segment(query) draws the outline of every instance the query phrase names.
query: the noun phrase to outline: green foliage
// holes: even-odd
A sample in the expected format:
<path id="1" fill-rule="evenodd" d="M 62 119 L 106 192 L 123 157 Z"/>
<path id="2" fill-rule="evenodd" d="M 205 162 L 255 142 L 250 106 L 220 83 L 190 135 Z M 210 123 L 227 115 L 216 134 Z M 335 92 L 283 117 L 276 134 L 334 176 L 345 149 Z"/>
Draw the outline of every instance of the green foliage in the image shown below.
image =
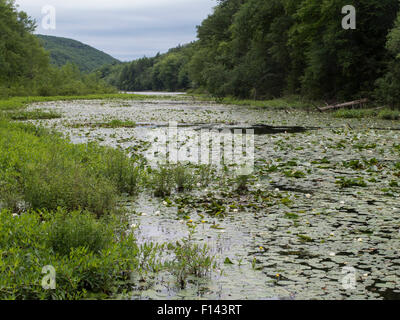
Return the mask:
<path id="1" fill-rule="evenodd" d="M 200 277 L 207 276 L 215 266 L 207 246 L 194 245 L 189 238 L 175 244 L 159 245 L 150 243 L 138 246 L 132 233 L 127 231 L 123 221 L 116 216 L 99 219 L 87 212 L 76 211 L 70 212 L 59 209 L 54 212 L 42 211 L 31 211 L 18 215 L 6 210 L 0 210 L 0 250 L 2 259 L 0 259 L 0 299 L 15 300 L 27 299 L 31 300 L 44 299 L 62 300 L 114 298 L 119 294 L 126 294 L 134 286 L 139 286 L 131 275 L 139 274 L 141 280 L 146 273 L 158 272 L 164 268 L 176 276 L 178 285 L 185 288 L 191 276 Z M 55 270 L 55 289 L 43 289 L 42 284 L 43 275 L 42 268 L 46 266 L 52 266 Z"/>
<path id="2" fill-rule="evenodd" d="M 173 168 L 174 182 L 175 180 L 176 187 L 179 192 L 190 190 L 193 188 L 193 184 L 195 180 L 192 170 L 188 168 L 184 165 L 180 163 Z"/>
<path id="3" fill-rule="evenodd" d="M 356 186 L 361 187 L 366 187 L 367 185 L 365 181 L 364 181 L 362 177 L 355 178 L 351 178 L 341 177 L 336 181 L 337 186 L 338 184 L 340 188 L 348 188 Z"/>
<path id="4" fill-rule="evenodd" d="M 47 73 L 45 78 L 39 81 L 36 87 L 32 88 L 33 95 L 48 96 L 60 96 L 83 95 L 102 93 L 116 93 L 116 89 L 107 84 L 103 81 L 98 79 L 96 74 L 83 75 L 79 70 L 77 66 L 70 63 L 68 63 L 60 68 L 51 68 Z M 19 95 L 24 95 L 24 92 L 20 92 Z"/>
<path id="5" fill-rule="evenodd" d="M 343 118 L 347 119 L 356 118 L 360 119 L 362 118 L 375 117 L 380 119 L 389 120 L 399 120 L 400 118 L 400 113 L 398 110 L 394 110 L 387 108 L 385 108 L 380 110 L 378 109 L 344 109 L 336 111 L 333 115 L 338 118 Z"/>
<path id="6" fill-rule="evenodd" d="M 121 100 L 119 99 L 128 100 L 145 100 L 150 98 L 145 95 L 121 94 L 88 94 L 86 95 L 80 95 L 58 96 L 31 96 L 27 97 L 23 96 L 19 97 L 14 97 L 0 100 L 0 111 L 14 111 L 25 108 L 29 104 L 38 102 L 61 101 L 86 100 Z M 157 96 L 153 97 L 157 99 Z"/>
<path id="7" fill-rule="evenodd" d="M 89 73 L 94 71 L 103 65 L 107 65 L 119 63 L 118 60 L 101 51 L 75 40 L 65 38 L 42 35 L 36 35 L 39 39 L 45 50 L 49 52 L 50 56 L 50 60 L 52 64 L 58 67 L 61 67 L 69 63 L 71 63 L 77 66 L 81 72 Z"/>
<path id="8" fill-rule="evenodd" d="M 136 127 L 136 123 L 134 121 L 114 119 L 110 121 L 105 123 L 99 123 L 94 125 L 98 127 L 111 128 L 132 128 Z"/>
<path id="9" fill-rule="evenodd" d="M 236 180 L 236 190 L 238 193 L 242 193 L 248 191 L 248 186 L 249 180 L 251 176 L 249 175 L 238 175 L 235 180 Z"/>
<path id="10" fill-rule="evenodd" d="M 27 120 L 51 119 L 54 119 L 61 118 L 61 114 L 58 113 L 53 111 L 44 111 L 37 110 L 33 111 L 16 111 L 8 113 L 6 113 L 7 116 L 13 120 L 18 120 L 22 121 Z"/>
<path id="11" fill-rule="evenodd" d="M 0 199 L 4 206 L 17 212 L 25 208 L 54 210 L 58 207 L 63 207 L 71 210 L 86 209 L 99 215 L 112 211 L 115 206 L 118 195 L 122 193 L 136 194 L 141 175 L 141 168 L 135 159 L 129 158 L 123 151 L 101 147 L 95 144 L 83 145 L 73 145 L 62 139 L 32 125 L 11 124 L 3 120 L 0 125 Z"/>
<path id="12" fill-rule="evenodd" d="M 71 250 L 81 247 L 85 247 L 92 252 L 97 253 L 106 248 L 113 241 L 113 230 L 110 228 L 108 223 L 101 220 L 96 220 L 90 213 L 74 212 L 70 213 L 63 211 L 59 211 L 53 217 L 48 230 L 48 246 L 52 248 L 57 253 L 68 256 Z"/>
<path id="13" fill-rule="evenodd" d="M 157 91 L 161 90 L 166 91 L 181 91 L 189 88 L 189 78 L 187 66 L 192 50 L 191 44 L 183 47 L 179 47 L 172 49 L 167 53 L 162 55 L 158 54 L 155 58 L 142 58 L 121 66 L 105 67 L 100 70 L 102 77 L 112 84 L 123 90 L 130 91 L 139 91 L 152 90 Z"/>
<path id="14" fill-rule="evenodd" d="M 124 90 L 176 90 L 195 89 L 221 98 L 228 96 L 237 98 L 258 100 L 275 98 L 290 94 L 300 94 L 310 99 L 333 101 L 338 101 L 362 97 L 372 97 L 376 84 L 378 88 L 375 95 L 385 103 L 397 106 L 399 99 L 399 76 L 400 72 L 399 55 L 399 21 L 389 35 L 386 47 L 385 40 L 396 18 L 399 7 L 398 0 L 359 0 L 355 5 L 357 12 L 357 28 L 353 30 L 344 30 L 341 23 L 343 18 L 342 7 L 349 4 L 344 0 L 297 0 L 293 1 L 269 0 L 219 0 L 212 14 L 206 18 L 198 28 L 198 41 L 187 46 L 174 49 L 163 55 L 136 60 L 121 69 L 113 68 L 120 76 L 120 83 L 115 82 L 116 75 L 110 77 L 115 85 Z"/>
<path id="15" fill-rule="evenodd" d="M 335 111 L 333 115 L 334 117 L 339 118 L 349 119 L 354 118 L 361 118 L 377 116 L 378 114 L 378 110 L 374 109 L 340 109 L 342 110 Z"/>
<path id="16" fill-rule="evenodd" d="M 41 212 L 28 212 L 19 216 L 4 210 L 0 212 L 0 248 L 2 255 L 0 262 L 0 299 L 71 299 L 100 298 L 108 297 L 129 288 L 131 284 L 130 277 L 131 272 L 146 272 L 143 266 L 147 265 L 148 260 L 142 256 L 133 236 L 129 235 L 122 236 L 116 229 L 116 224 L 105 220 L 98 220 L 88 213 L 59 211 L 55 213 Z M 42 268 L 48 265 L 54 266 L 56 273 L 56 288 L 48 290 L 42 289 Z M 158 248 L 153 246 L 152 251 L 157 252 Z"/>
<path id="17" fill-rule="evenodd" d="M 178 283 L 183 290 L 186 286 L 190 276 L 199 277 L 204 277 L 208 275 L 215 266 L 214 259 L 209 253 L 209 249 L 206 244 L 202 246 L 197 244 L 193 244 L 190 238 L 188 238 L 174 244 L 169 244 L 168 249 L 172 251 L 174 256 L 174 260 L 167 264 L 171 271 L 177 278 Z"/>
<path id="18" fill-rule="evenodd" d="M 104 151 L 104 152 L 98 163 L 101 164 L 100 169 L 102 174 L 108 179 L 113 181 L 120 193 L 125 193 L 129 195 L 134 195 L 138 193 L 139 185 L 142 179 L 142 173 L 143 169 L 141 164 L 136 160 L 127 156 L 124 152 L 117 150 L 112 149 L 108 149 Z"/>
<path id="19" fill-rule="evenodd" d="M 394 107 L 400 108 L 400 14 L 399 14 L 395 23 L 394 28 L 390 32 L 387 38 L 386 46 L 390 54 L 391 59 L 388 63 L 387 69 L 385 75 L 379 79 L 377 81 L 376 97 L 382 102 Z M 387 117 L 392 118 L 391 115 Z"/>
<path id="20" fill-rule="evenodd" d="M 386 120 L 400 120 L 400 111 L 396 110 L 384 109 L 385 110 L 381 110 L 378 114 L 378 118 Z"/>
<path id="21" fill-rule="evenodd" d="M 192 169 L 191 169 L 180 163 L 179 164 L 173 165 L 168 164 L 166 165 L 161 165 L 156 169 L 151 171 L 149 182 L 150 187 L 154 190 L 154 195 L 157 197 L 163 197 L 168 196 L 175 190 L 179 192 L 187 191 L 192 189 L 195 182 L 195 178 Z"/>
<path id="22" fill-rule="evenodd" d="M 32 34 L 36 27 L 34 21 L 28 17 L 26 13 L 17 10 L 14 1 L 8 0 L 0 0 L 0 98 L 5 97 L 35 95 L 45 96 L 54 95 L 80 95 L 92 93 L 111 93 L 117 90 L 99 79 L 96 74 L 86 75 L 81 74 L 79 68 L 69 63 L 59 69 L 50 65 L 49 55 L 42 47 L 38 38 Z M 98 60 L 89 58 L 92 63 L 97 63 Z M 85 55 L 80 58 L 84 60 Z"/>
<path id="23" fill-rule="evenodd" d="M 86 95 L 90 93 L 116 92 L 112 85 L 126 91 L 159 90 L 176 91 L 195 89 L 221 98 L 229 96 L 242 99 L 258 100 L 275 98 L 290 94 L 300 94 L 310 99 L 334 101 L 363 97 L 375 97 L 385 104 L 398 107 L 400 101 L 399 20 L 396 16 L 399 9 L 398 0 L 357 0 L 357 28 L 353 30 L 343 30 L 341 23 L 343 16 L 341 12 L 342 7 L 348 4 L 345 0 L 297 0 L 293 1 L 267 0 L 227 0 L 219 1 L 212 14 L 206 18 L 198 28 L 198 41 L 175 48 L 151 58 L 144 57 L 129 63 L 121 63 L 98 51 L 73 40 L 44 36 L 38 36 L 50 52 L 51 60 L 62 69 L 50 67 L 48 55 L 31 32 L 36 28 L 33 22 L 25 13 L 16 11 L 13 2 L 2 0 L 0 12 L 3 17 L 0 35 L 0 66 L 3 71 L 0 77 L 0 96 L 31 95 Z M 80 70 L 97 72 L 89 75 L 80 74 Z M 394 118 L 387 114 L 382 118 Z"/>
<path id="24" fill-rule="evenodd" d="M 49 58 L 42 47 L 40 46 L 38 41 L 31 33 L 35 28 L 35 22 L 23 12 L 18 12 L 15 7 L 14 1 L 6 0 L 0 0 L 0 91 L 0 96 L 11 87 L 17 87 L 21 89 L 35 78 L 39 77 L 42 72 L 47 70 Z"/>

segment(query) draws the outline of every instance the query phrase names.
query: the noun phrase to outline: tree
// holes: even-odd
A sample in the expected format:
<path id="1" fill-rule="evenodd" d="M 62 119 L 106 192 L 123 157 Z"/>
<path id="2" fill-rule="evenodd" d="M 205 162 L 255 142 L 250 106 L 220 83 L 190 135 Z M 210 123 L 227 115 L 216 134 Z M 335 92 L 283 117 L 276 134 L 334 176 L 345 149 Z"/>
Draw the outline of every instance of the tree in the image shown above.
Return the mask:
<path id="1" fill-rule="evenodd" d="M 393 107 L 400 107 L 400 13 L 399 11 L 394 28 L 390 32 L 387 38 L 387 42 L 386 46 L 389 52 L 390 58 L 387 67 L 386 72 L 383 77 L 377 80 L 376 96 L 380 101 L 389 105 Z"/>
<path id="2" fill-rule="evenodd" d="M 48 55 L 40 45 L 38 41 L 31 33 L 35 28 L 35 24 L 33 20 L 28 17 L 26 13 L 17 11 L 15 7 L 14 1 L 8 0 L 0 0 L 0 84 L 3 88 L 3 91 L 11 91 L 13 87 L 29 88 L 32 84 L 32 81 L 39 76 L 42 72 L 48 68 L 49 60 Z"/>
<path id="3" fill-rule="evenodd" d="M 357 10 L 357 30 L 343 30 L 341 23 L 342 17 L 341 8 L 349 3 L 345 0 L 303 0 L 294 16 L 297 21 L 292 28 L 289 42 L 293 53 L 294 65 L 304 65 L 303 75 L 300 79 L 301 83 L 301 92 L 313 98 L 338 99 L 345 99 L 365 95 L 372 91 L 375 81 L 381 74 L 385 59 L 385 37 L 392 26 L 398 7 L 398 0 L 357 0 L 354 4 Z"/>

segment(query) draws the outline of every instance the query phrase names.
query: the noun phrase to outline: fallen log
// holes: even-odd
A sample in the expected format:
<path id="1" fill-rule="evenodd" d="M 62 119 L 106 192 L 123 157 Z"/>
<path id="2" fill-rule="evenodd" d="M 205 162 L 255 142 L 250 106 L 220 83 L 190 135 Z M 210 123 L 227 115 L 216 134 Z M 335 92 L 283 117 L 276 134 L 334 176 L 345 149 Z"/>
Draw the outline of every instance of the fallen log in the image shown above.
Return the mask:
<path id="1" fill-rule="evenodd" d="M 327 111 L 330 110 L 334 110 L 344 108 L 353 107 L 357 106 L 362 107 L 364 106 L 364 104 L 368 103 L 368 99 L 362 99 L 354 101 L 339 104 L 333 105 L 328 105 L 324 107 L 317 107 L 317 109 L 321 112 Z"/>

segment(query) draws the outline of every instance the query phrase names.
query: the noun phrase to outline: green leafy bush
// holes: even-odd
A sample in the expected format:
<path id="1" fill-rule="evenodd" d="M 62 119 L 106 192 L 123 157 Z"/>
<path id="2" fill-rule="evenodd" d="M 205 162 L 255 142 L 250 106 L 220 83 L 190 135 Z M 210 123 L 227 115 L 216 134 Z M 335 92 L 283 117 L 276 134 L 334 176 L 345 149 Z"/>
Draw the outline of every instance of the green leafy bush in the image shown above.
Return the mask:
<path id="1" fill-rule="evenodd" d="M 76 212 L 68 213 L 64 211 L 58 211 L 52 220 L 48 230 L 48 245 L 57 253 L 64 255 L 68 255 L 73 248 L 85 247 L 91 252 L 98 253 L 107 248 L 107 247 L 113 240 L 113 231 L 104 220 L 95 220 L 92 214 L 85 212 Z"/>
<path id="2" fill-rule="evenodd" d="M 58 206 L 72 210 L 81 209 L 87 209 L 94 213 L 101 215 L 110 211 L 115 207 L 117 192 L 115 182 L 102 174 L 99 168 L 102 164 L 101 155 L 106 153 L 105 149 L 95 146 L 73 145 L 55 135 L 51 135 L 44 130 L 36 129 L 32 126 L 27 126 L 2 122 L 0 126 L 0 197 L 3 205 L 16 211 L 26 208 L 55 210 Z"/>
<path id="3" fill-rule="evenodd" d="M 179 163 L 174 165 L 166 164 L 168 165 L 161 165 L 156 169 L 150 171 L 150 175 L 148 181 L 150 186 L 154 191 L 155 197 L 164 197 L 170 195 L 174 191 L 182 192 L 193 189 L 194 185 L 197 182 L 191 168 L 187 167 L 183 164 Z"/>
<path id="4" fill-rule="evenodd" d="M 197 244 L 192 244 L 190 237 L 174 244 L 169 244 L 168 249 L 173 252 L 174 259 L 167 263 L 168 266 L 172 272 L 177 278 L 177 282 L 183 290 L 186 286 L 190 276 L 199 277 L 206 277 L 216 265 L 213 257 L 209 253 L 209 249 L 206 244 L 202 246 Z"/>
<path id="5" fill-rule="evenodd" d="M 19 215 L 3 210 L 0 214 L 0 249 L 1 253 L 0 266 L 0 299 L 80 299 L 92 297 L 106 297 L 122 291 L 130 286 L 130 272 L 139 272 L 145 264 L 141 259 L 140 251 L 133 236 L 128 234 L 123 236 L 116 231 L 116 224 L 105 220 L 99 220 L 87 213 L 81 212 L 72 212 L 68 214 L 62 210 L 52 213 L 42 211 L 36 212 L 29 212 Z M 56 274 L 56 288 L 47 290 L 42 287 L 42 268 L 49 265 L 55 268 Z M 157 247 L 153 247 L 151 251 L 158 251 Z M 66 220 L 63 224 L 63 216 Z"/>

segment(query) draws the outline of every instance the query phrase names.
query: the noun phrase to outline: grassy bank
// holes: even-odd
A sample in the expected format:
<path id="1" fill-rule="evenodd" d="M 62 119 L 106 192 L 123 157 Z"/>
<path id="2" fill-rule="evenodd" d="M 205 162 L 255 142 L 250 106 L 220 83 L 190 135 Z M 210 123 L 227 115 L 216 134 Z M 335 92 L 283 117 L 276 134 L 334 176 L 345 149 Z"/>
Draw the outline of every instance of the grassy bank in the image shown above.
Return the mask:
<path id="1" fill-rule="evenodd" d="M 140 261 L 140 251 L 132 235 L 123 236 L 117 231 L 118 221 L 110 218 L 100 220 L 87 212 L 68 212 L 60 209 L 54 212 L 40 211 L 30 211 L 18 216 L 6 210 L 0 211 L 0 246 L 2 253 L 2 258 L 0 262 L 0 299 L 76 299 L 105 297 L 124 289 L 129 282 L 129 273 L 136 270 L 141 271 L 141 266 L 146 261 Z M 50 279 L 46 279 L 42 271 L 45 266 L 51 266 L 55 271 L 55 288 L 44 288 L 43 283 L 50 285 Z M 117 284 L 122 281 L 123 286 L 117 289 Z M 156 263 L 146 263 L 156 268 Z"/>
<path id="2" fill-rule="evenodd" d="M 202 101 L 212 101 L 221 104 L 230 105 L 249 106 L 259 108 L 289 109 L 293 108 L 300 109 L 315 109 L 313 102 L 305 99 L 299 96 L 291 96 L 279 98 L 268 100 L 240 99 L 232 97 L 216 98 L 210 95 L 206 94 L 201 94 L 194 92 L 189 91 L 188 95 L 197 100 Z"/>
<path id="3" fill-rule="evenodd" d="M 118 198 L 122 193 L 135 194 L 139 173 L 139 164 L 127 157 L 122 151 L 100 147 L 96 144 L 84 145 L 74 145 L 63 139 L 57 135 L 46 130 L 29 125 L 13 123 L 3 120 L 0 124 L 0 189 L 2 196 L 3 206 L 16 212 L 28 209 L 44 209 L 53 210 L 60 206 L 69 210 L 83 209 L 88 210 L 100 216 L 112 211 Z"/>
<path id="4" fill-rule="evenodd" d="M 373 109 L 346 109 L 335 111 L 332 115 L 337 118 L 350 119 L 357 118 L 355 119 L 370 118 L 376 118 L 386 120 L 400 120 L 400 111 L 387 108 L 382 108 L 378 109 L 377 108 Z"/>
<path id="5" fill-rule="evenodd" d="M 270 108 L 280 110 L 297 109 L 302 110 L 317 111 L 316 106 L 322 106 L 326 103 L 322 102 L 308 100 L 300 96 L 291 96 L 268 100 L 261 100 L 239 99 L 232 97 L 216 98 L 206 94 L 201 94 L 194 92 L 189 92 L 189 95 L 194 99 L 202 101 L 212 101 L 220 104 L 231 105 L 248 106 L 258 108 Z M 400 110 L 387 107 L 374 107 L 376 108 L 360 109 L 343 109 L 326 113 L 336 118 L 348 119 L 359 118 L 357 119 L 368 118 L 375 118 L 385 120 L 400 120 Z"/>

